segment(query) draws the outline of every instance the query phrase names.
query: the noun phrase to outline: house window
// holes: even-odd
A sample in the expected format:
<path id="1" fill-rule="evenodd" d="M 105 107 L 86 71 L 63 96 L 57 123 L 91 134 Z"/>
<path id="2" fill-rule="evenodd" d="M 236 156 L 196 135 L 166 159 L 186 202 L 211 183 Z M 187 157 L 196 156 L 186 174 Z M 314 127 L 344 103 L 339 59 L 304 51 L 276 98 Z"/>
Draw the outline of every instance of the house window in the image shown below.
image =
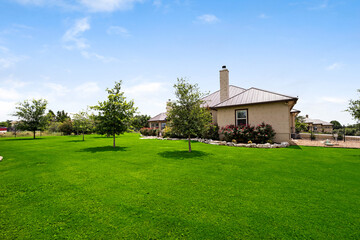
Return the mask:
<path id="1" fill-rule="evenodd" d="M 248 111 L 246 110 L 236 110 L 235 115 L 236 113 L 236 124 L 237 126 L 242 125 L 247 125 L 248 123 Z"/>
<path id="2" fill-rule="evenodd" d="M 317 131 L 317 127 L 315 125 L 313 128 L 314 131 Z"/>
<path id="3" fill-rule="evenodd" d="M 166 125 L 166 123 L 161 123 L 161 129 L 164 129 Z"/>

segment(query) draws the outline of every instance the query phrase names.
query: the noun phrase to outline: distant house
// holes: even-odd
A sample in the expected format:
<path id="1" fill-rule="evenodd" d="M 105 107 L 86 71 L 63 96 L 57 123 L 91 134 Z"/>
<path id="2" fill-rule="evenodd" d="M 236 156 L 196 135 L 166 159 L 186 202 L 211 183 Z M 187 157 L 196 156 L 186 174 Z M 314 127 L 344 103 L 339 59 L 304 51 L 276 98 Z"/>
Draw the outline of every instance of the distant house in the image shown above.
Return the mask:
<path id="1" fill-rule="evenodd" d="M 148 120 L 149 123 L 149 127 L 152 128 L 164 129 L 166 125 L 166 119 L 167 115 L 166 112 L 163 112 Z"/>
<path id="2" fill-rule="evenodd" d="M 333 124 L 330 123 L 319 119 L 310 119 L 308 115 L 306 115 L 304 122 L 305 123 L 307 124 L 309 130 L 315 132 L 332 133 L 333 129 Z"/>
<path id="3" fill-rule="evenodd" d="M 275 141 L 279 142 L 284 141 L 290 141 L 291 133 L 295 133 L 295 117 L 300 111 L 292 109 L 297 102 L 298 98 L 256 88 L 251 88 L 247 89 L 231 85 L 229 85 L 229 71 L 224 65 L 220 72 L 220 90 L 217 91 L 203 98 L 204 102 L 203 107 L 208 107 L 211 111 L 213 123 L 218 124 L 220 128 L 229 125 L 257 125 L 263 123 L 271 124 L 276 133 Z M 166 113 L 160 113 L 149 120 L 150 127 L 157 127 L 161 128 L 166 125 Z"/>

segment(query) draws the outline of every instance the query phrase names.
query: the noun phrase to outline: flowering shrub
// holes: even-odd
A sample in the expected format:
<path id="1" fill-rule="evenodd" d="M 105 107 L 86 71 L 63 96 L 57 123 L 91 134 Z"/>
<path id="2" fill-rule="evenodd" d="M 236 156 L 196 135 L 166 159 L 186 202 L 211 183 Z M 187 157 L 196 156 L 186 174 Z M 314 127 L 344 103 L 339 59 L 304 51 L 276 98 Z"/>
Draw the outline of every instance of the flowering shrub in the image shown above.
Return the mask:
<path id="1" fill-rule="evenodd" d="M 157 136 L 159 131 L 158 130 L 157 128 L 142 128 L 141 127 L 140 132 L 143 136 Z"/>
<path id="2" fill-rule="evenodd" d="M 263 123 L 261 123 L 256 127 L 248 125 L 237 126 L 231 125 L 226 126 L 221 128 L 220 133 L 224 136 L 224 140 L 230 142 L 235 139 L 238 142 L 246 143 L 250 141 L 253 142 L 260 143 L 264 143 L 270 140 L 270 141 L 274 138 L 275 134 L 275 133 L 271 125 Z"/>
<path id="3" fill-rule="evenodd" d="M 255 141 L 255 142 L 260 143 L 265 143 L 272 140 L 274 138 L 275 134 L 275 133 L 271 125 L 267 124 L 266 124 L 263 122 L 257 126 L 254 131 Z"/>

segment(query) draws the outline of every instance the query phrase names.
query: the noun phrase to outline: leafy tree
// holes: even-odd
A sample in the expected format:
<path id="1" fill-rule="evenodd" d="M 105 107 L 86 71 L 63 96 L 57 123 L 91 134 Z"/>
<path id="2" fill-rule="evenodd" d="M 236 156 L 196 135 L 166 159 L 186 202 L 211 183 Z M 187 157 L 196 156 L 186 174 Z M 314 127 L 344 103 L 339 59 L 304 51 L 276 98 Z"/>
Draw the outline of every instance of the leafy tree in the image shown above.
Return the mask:
<path id="1" fill-rule="evenodd" d="M 93 106 L 90 108 L 98 111 L 98 115 L 95 116 L 96 126 L 97 130 L 100 134 L 104 134 L 113 136 L 113 146 L 115 149 L 115 139 L 116 135 L 123 134 L 130 126 L 131 120 L 136 110 L 133 100 L 127 101 L 125 95 L 124 97 L 124 92 L 121 92 L 121 85 L 122 81 L 118 81 L 120 82 L 115 82 L 114 88 L 105 90 L 108 92 L 108 101 L 98 102 L 98 106 Z"/>
<path id="2" fill-rule="evenodd" d="M 295 122 L 295 131 L 298 133 L 303 132 L 308 130 L 308 126 L 307 125 L 304 121 L 305 121 L 305 117 L 303 116 L 298 115 L 297 117 L 296 115 Z"/>
<path id="3" fill-rule="evenodd" d="M 341 129 L 342 127 L 342 125 L 340 124 L 341 123 L 335 120 L 329 122 L 332 124 L 333 124 L 333 129 Z"/>
<path id="4" fill-rule="evenodd" d="M 139 131 L 141 128 L 148 127 L 149 124 L 148 121 L 151 117 L 147 115 L 137 115 L 133 117 L 131 121 L 131 126 L 134 130 Z"/>
<path id="5" fill-rule="evenodd" d="M 351 114 L 353 118 L 359 122 L 360 122 L 360 99 L 356 100 L 349 100 L 349 106 L 347 110 L 345 111 L 347 111 Z M 360 93 L 360 89 L 356 90 Z"/>
<path id="6" fill-rule="evenodd" d="M 73 131 L 74 130 L 73 127 L 73 122 L 69 119 L 64 120 L 61 124 L 60 122 L 59 128 L 60 132 L 61 132 L 65 135 L 70 135 Z"/>
<path id="7" fill-rule="evenodd" d="M 178 135 L 185 135 L 188 139 L 189 152 L 191 152 L 191 135 L 199 136 L 206 130 L 208 126 L 211 122 L 211 115 L 208 109 L 201 107 L 201 104 L 204 102 L 200 99 L 205 95 L 199 91 L 199 89 L 197 84 L 192 85 L 182 78 L 176 80 L 179 81 L 174 85 L 177 101 L 168 103 L 170 108 L 167 115 L 169 122 L 172 131 Z"/>
<path id="8" fill-rule="evenodd" d="M 78 132 L 81 132 L 83 136 L 83 142 L 85 133 L 89 131 L 93 126 L 93 122 L 89 115 L 87 111 L 80 111 L 80 112 L 74 115 L 73 118 L 74 126 L 74 130 Z"/>
<path id="9" fill-rule="evenodd" d="M 48 121 L 52 122 L 56 121 L 56 116 L 52 110 L 49 110 L 47 114 Z"/>
<path id="10" fill-rule="evenodd" d="M 28 130 L 33 132 L 33 138 L 35 139 L 36 130 L 42 129 L 46 123 L 47 117 L 46 119 L 45 113 L 47 102 L 45 99 L 38 99 L 40 100 L 33 99 L 32 101 L 26 100 L 22 103 L 18 103 L 18 104 L 17 108 L 16 106 L 17 112 L 13 115 L 18 117 L 21 122 L 22 127 L 24 130 Z"/>
<path id="11" fill-rule="evenodd" d="M 59 122 L 64 122 L 66 120 L 71 119 L 69 115 L 63 110 L 61 111 L 57 111 L 56 117 L 56 121 Z"/>

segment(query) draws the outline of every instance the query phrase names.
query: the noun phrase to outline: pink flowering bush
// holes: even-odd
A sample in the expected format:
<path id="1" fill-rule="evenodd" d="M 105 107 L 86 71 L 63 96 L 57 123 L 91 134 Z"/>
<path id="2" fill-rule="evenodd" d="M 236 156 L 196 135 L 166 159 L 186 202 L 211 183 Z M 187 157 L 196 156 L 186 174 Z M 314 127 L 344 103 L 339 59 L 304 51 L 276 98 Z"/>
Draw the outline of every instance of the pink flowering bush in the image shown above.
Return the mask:
<path id="1" fill-rule="evenodd" d="M 143 136 L 157 136 L 159 131 L 158 130 L 157 128 L 142 128 L 141 127 L 140 132 Z"/>
<path id="2" fill-rule="evenodd" d="M 263 121 L 261 124 L 257 125 L 254 131 L 255 142 L 260 143 L 265 143 L 273 140 L 274 136 L 275 136 L 275 132 L 270 124 L 265 124 Z"/>
<path id="3" fill-rule="evenodd" d="M 275 134 L 275 132 L 272 127 L 272 126 L 268 124 L 262 123 L 255 127 L 254 126 L 246 125 L 237 126 L 231 125 L 226 126 L 221 128 L 222 129 L 218 132 L 224 136 L 224 140 L 230 142 L 233 140 L 235 140 L 240 143 L 246 143 L 250 141 L 256 143 L 264 143 L 270 141 L 274 138 Z"/>

